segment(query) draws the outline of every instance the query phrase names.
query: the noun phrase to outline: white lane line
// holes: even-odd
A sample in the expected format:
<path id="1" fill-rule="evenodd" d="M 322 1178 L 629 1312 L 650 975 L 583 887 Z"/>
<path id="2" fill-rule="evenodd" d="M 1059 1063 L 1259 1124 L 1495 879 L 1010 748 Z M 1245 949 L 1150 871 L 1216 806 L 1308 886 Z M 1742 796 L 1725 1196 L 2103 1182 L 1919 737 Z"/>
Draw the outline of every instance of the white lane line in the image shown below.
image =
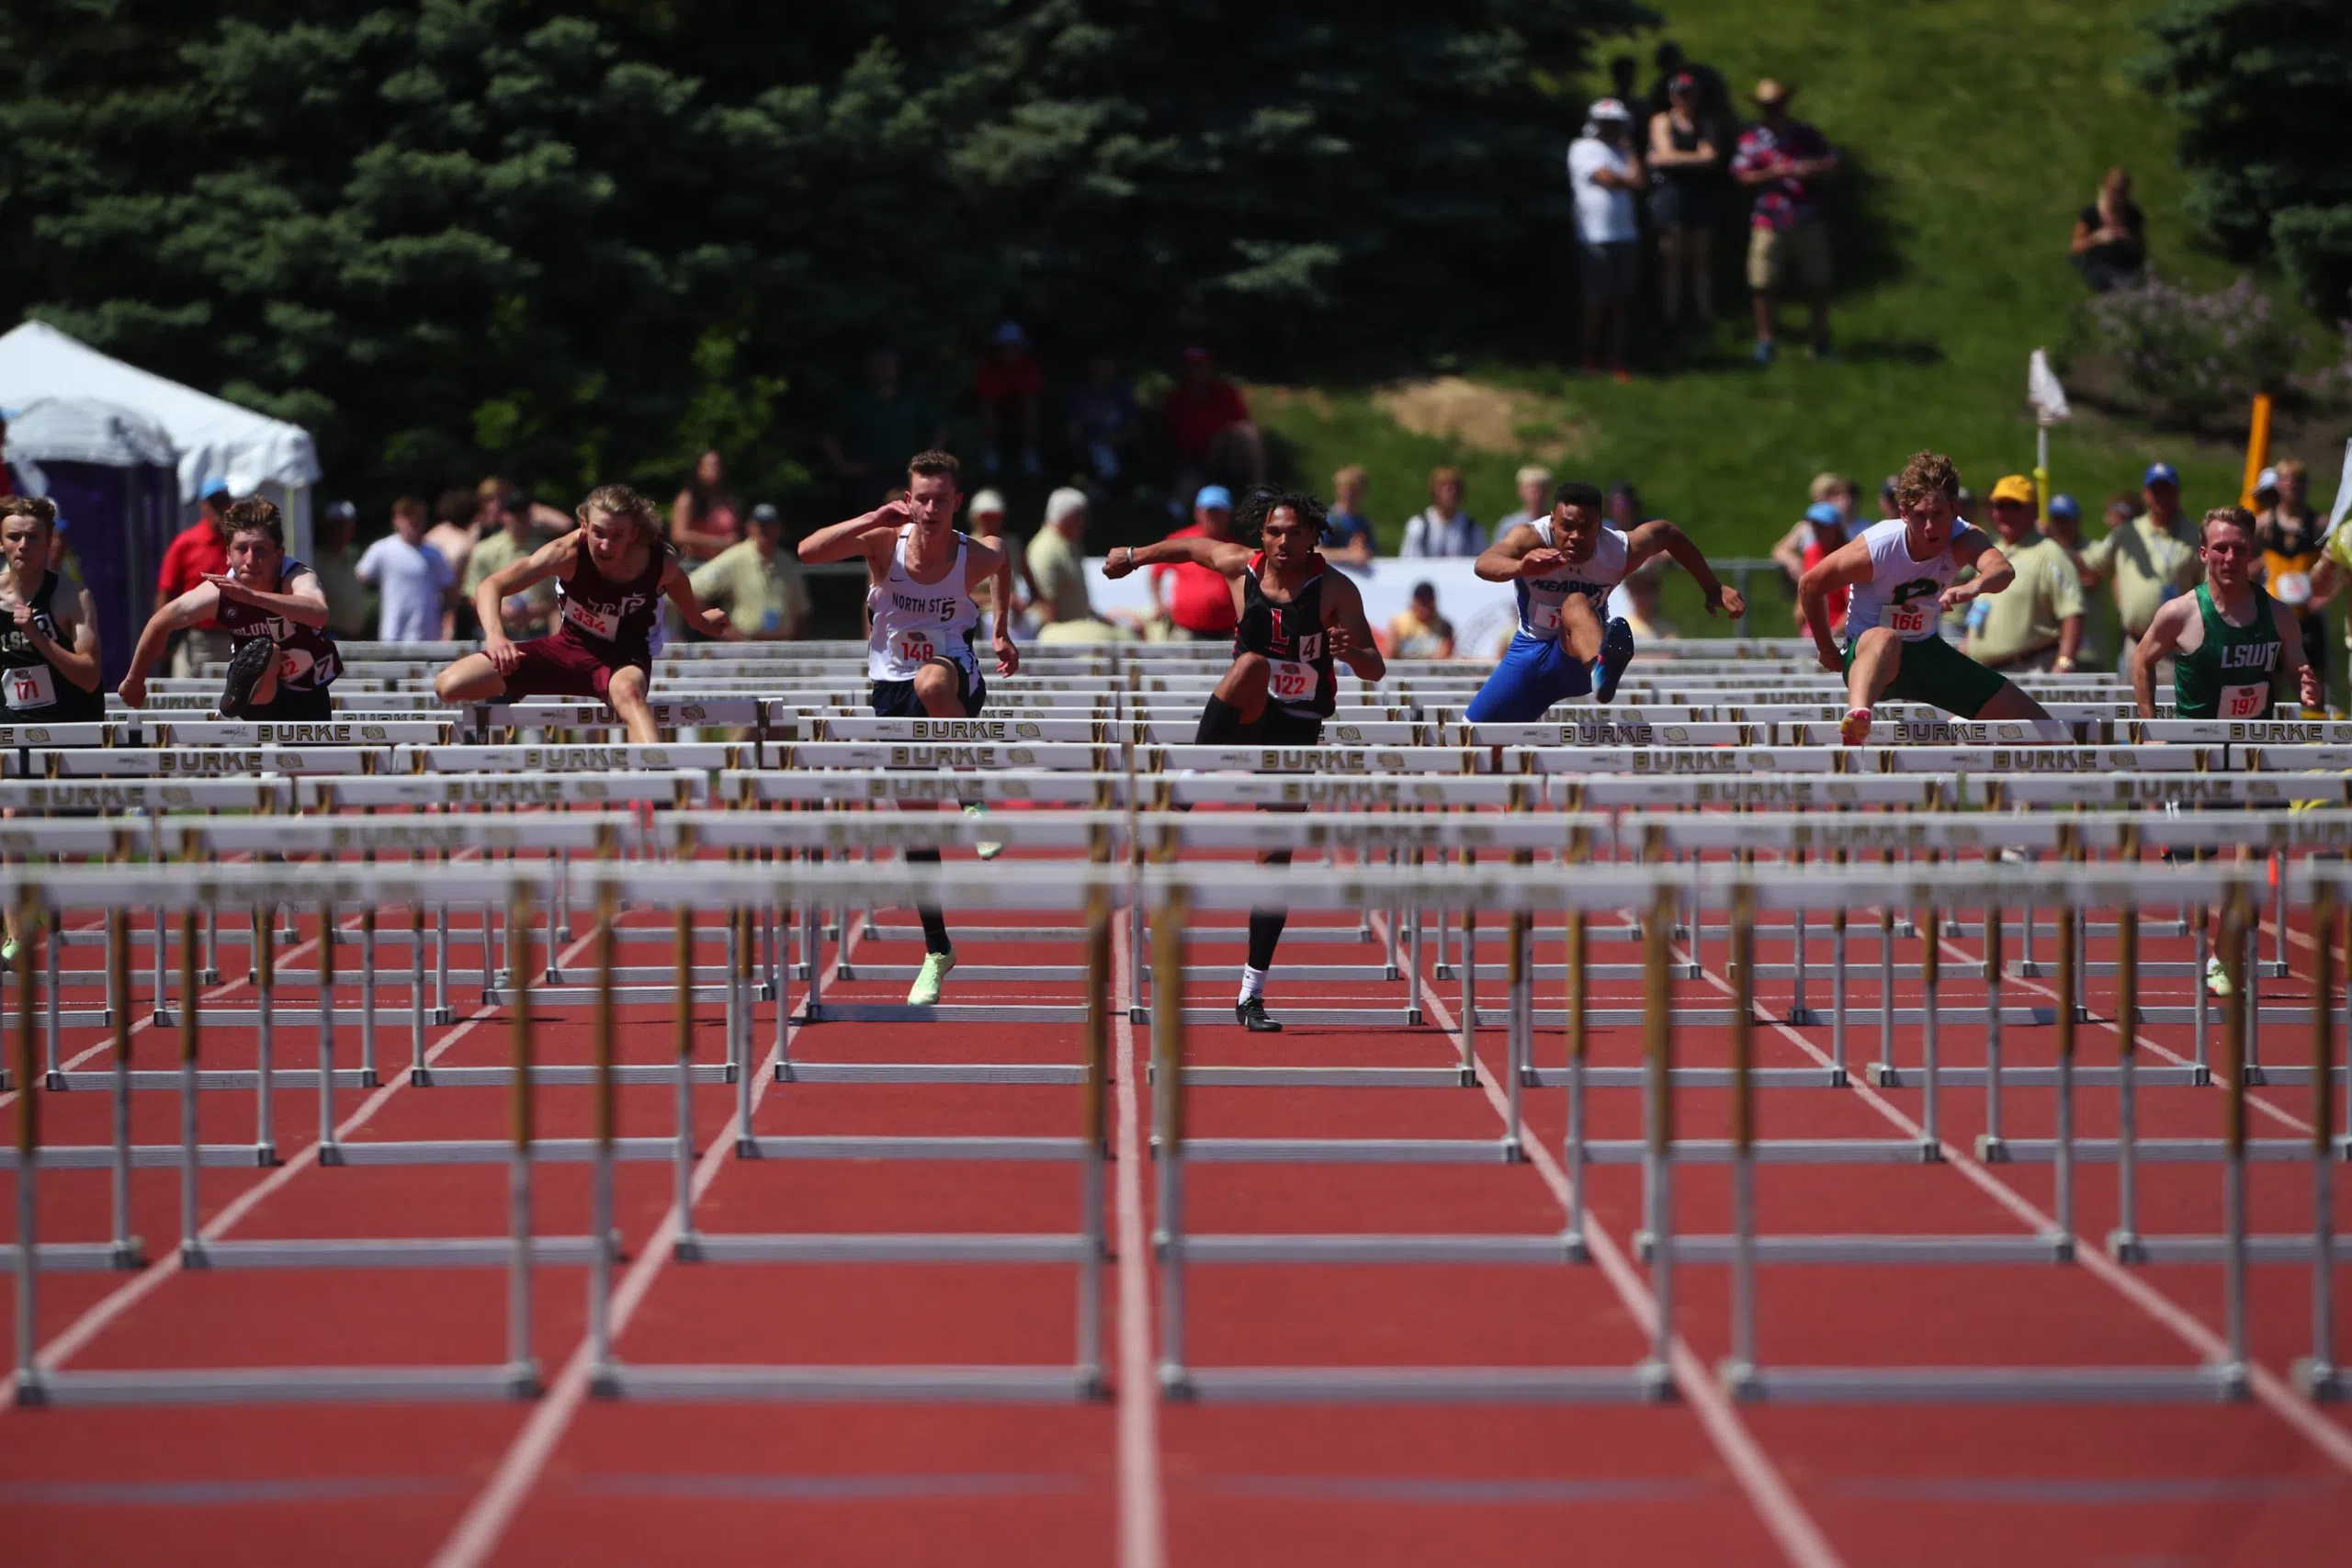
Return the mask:
<path id="1" fill-rule="evenodd" d="M 432 1568 L 475 1568 L 493 1553 L 590 1393 L 592 1348 L 583 1330 L 582 1340 L 501 1459 L 500 1463 L 432 1559 Z M 675 1207 L 671 1205 L 615 1289 L 610 1304 L 610 1335 L 616 1344 L 673 1255 L 679 1230 Z M 689 1204 L 697 1203 L 730 1162 L 738 1133 L 746 1130 L 731 1108 L 724 1128 L 701 1155 L 691 1179 Z M 750 1090 L 753 1117 L 774 1082 L 780 1048 L 771 1043 Z M 846 962 L 855 941 L 854 927 L 844 913 L 840 961 Z M 809 996 L 821 990 L 827 966 L 812 962 Z"/>
<path id="2" fill-rule="evenodd" d="M 2096 1246 L 2075 1247 L 2075 1261 L 2180 1338 L 2191 1350 L 2207 1361 L 2222 1361 L 2229 1349 L 2224 1340 L 2195 1315 L 2110 1259 Z M 2338 1427 L 2290 1384 L 2256 1361 L 2248 1367 L 2249 1383 L 2256 1398 L 2305 1437 L 2343 1469 L 2352 1472 L 2352 1432 Z M 1939 1148 L 1944 1161 L 2036 1235 L 2056 1229 L 2056 1221 L 1977 1161 L 1970 1152 L 1944 1140 Z M 1848 1088 L 1908 1138 L 1924 1138 L 1925 1131 L 1856 1075 L 1849 1073 Z M 1826 1068 L 1831 1058 L 1797 1032 L 1759 1008 L 1755 1016 Z M 1718 973 L 1702 970 L 1703 976 L 1725 996 L 1736 993 Z"/>
<path id="3" fill-rule="evenodd" d="M 36 1365 L 52 1371 L 80 1352 L 105 1329 L 182 1270 L 177 1247 L 91 1306 L 37 1352 Z M 316 1162 L 320 1144 L 315 1138 L 291 1158 L 233 1200 L 199 1230 L 203 1240 L 220 1239 L 267 1199 Z M 408 1074 L 402 1070 L 373 1092 L 336 1127 L 337 1140 L 345 1142 L 408 1084 Z M 494 1010 L 484 1007 L 459 1021 L 427 1052 L 427 1065 L 435 1063 L 478 1025 L 491 1018 Z M 584 936 L 566 950 L 559 963 L 568 963 L 590 945 L 591 938 Z M 14 1373 L 0 1385 L 0 1404 L 14 1399 Z"/>
<path id="4" fill-rule="evenodd" d="M 1842 1568 L 1842 1560 L 1748 1428 L 1711 1371 L 1679 1333 L 1671 1340 L 1675 1384 L 1785 1557 L 1799 1568 Z M 1657 1323 L 1656 1301 L 1628 1257 L 1587 1207 L 1585 1239 L 1595 1261 L 1645 1338 L 1654 1334 Z M 1565 1171 L 1541 1139 L 1525 1139 L 1524 1153 L 1566 1210 L 1572 1190 Z M 1480 1056 L 1476 1070 L 1491 1107 L 1507 1118 L 1509 1100 Z M 1456 1032 L 1457 1025 L 1430 980 L 1423 988 L 1423 1000 L 1444 1032 Z"/>
<path id="5" fill-rule="evenodd" d="M 1159 1394 L 1153 1361 L 1152 1286 L 1143 1192 L 1145 1168 L 1138 1080 L 1142 1073 L 1129 1010 L 1128 921 L 1114 914 L 1113 967 L 1117 977 L 1116 1168 L 1118 1375 L 1116 1381 L 1119 1543 L 1120 1568 L 1166 1568 L 1164 1483 L 1158 1417 Z"/>

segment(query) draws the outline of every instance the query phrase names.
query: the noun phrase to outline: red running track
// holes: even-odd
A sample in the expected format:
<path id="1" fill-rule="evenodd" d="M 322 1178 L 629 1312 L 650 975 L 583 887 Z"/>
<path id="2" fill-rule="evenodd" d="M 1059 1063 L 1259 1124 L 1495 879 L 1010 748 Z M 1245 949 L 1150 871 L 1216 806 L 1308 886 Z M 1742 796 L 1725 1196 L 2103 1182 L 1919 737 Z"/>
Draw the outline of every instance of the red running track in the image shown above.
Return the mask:
<path id="1" fill-rule="evenodd" d="M 536 1404 L 6 1411 L 0 1426 L 9 1563 L 438 1563 L 836 1562 L 1416 1563 L 1569 1551 L 1584 1562 L 2312 1563 L 2335 1560 L 2352 1523 L 2352 1420 L 2300 1400 L 2282 1381 L 2310 1336 L 2307 1266 L 2254 1269 L 2255 1398 L 2216 1406 L 1800 1408 L 1727 1404 L 1694 1375 L 1677 1402 L 1646 1407 L 1239 1407 L 1159 1398 L 1144 1029 L 1120 1028 L 1105 1291 L 1112 1394 L 1101 1403 L 1035 1407 L 610 1403 L 582 1395 L 584 1271 L 543 1268 L 534 1332 L 552 1392 Z M 1194 1266 L 1188 1273 L 1192 1363 L 1631 1365 L 1647 1350 L 1647 1271 L 1628 1258 L 1641 1212 L 1638 1171 L 1605 1166 L 1589 1181 L 1596 1262 L 1580 1266 Z M 662 1247 L 669 1166 L 622 1165 L 624 1361 L 1057 1362 L 1072 1354 L 1073 1280 L 1068 1267 L 759 1266 L 674 1263 Z M 47 1357 L 66 1368 L 498 1361 L 504 1350 L 503 1270 L 198 1272 L 175 1267 L 175 1172 L 138 1172 L 133 1223 L 161 1259 L 141 1274 L 45 1275 L 40 1325 Z M 2222 1318 L 2218 1269 L 2110 1266 L 2089 1248 L 2076 1265 L 1765 1268 L 1759 1339 L 1769 1365 L 2195 1363 L 2212 1354 Z M 1066 1166 L 736 1161 L 726 1151 L 733 1088 L 695 1091 L 703 1230 L 1071 1230 L 1077 1179 Z M 1189 1165 L 1187 1226 L 1195 1231 L 1555 1232 L 1562 1222 L 1564 1096 L 1529 1090 L 1530 1162 L 1487 1167 Z M 501 1168 L 319 1168 L 311 1093 L 278 1095 L 279 1168 L 204 1173 L 205 1224 L 232 1237 L 499 1235 L 505 1184 Z M 2031 1233 L 2052 1201 L 2047 1166 L 1974 1164 L 1982 1091 L 1945 1089 L 1942 1164 L 1762 1168 L 1758 1213 L 1764 1232 Z M 1193 1089 L 1196 1136 L 1497 1136 L 1502 1037 L 1480 1033 L 1481 1085 L 1454 1089 Z M 1081 1110 L 1070 1088 L 771 1085 L 762 1075 L 758 1132 L 1070 1134 Z M 1078 1025 L 825 1025 L 797 1032 L 797 1059 L 1078 1062 Z M 1429 1027 L 1192 1032 L 1198 1064 L 1448 1065 L 1453 987 L 1435 986 Z M 345 1140 L 503 1135 L 506 1092 L 393 1080 L 342 1098 Z M 1912 1136 L 1920 1092 L 1856 1085 L 1760 1091 L 1760 1136 Z M 1684 1263 L 1675 1291 L 1684 1371 L 1702 1373 L 1729 1350 L 1727 1271 Z M 2143 1166 L 2143 1230 L 2205 1233 L 2220 1224 L 2215 1167 Z M 970 979 L 983 963 L 1078 964 L 1069 942 L 968 943 L 949 1000 L 1077 998 L 1075 986 Z M 107 1231 L 104 1172 L 44 1177 L 44 1236 L 96 1240 Z M 2168 1087 L 2142 1092 L 2143 1136 L 2211 1134 L 2221 1124 L 2218 1090 Z M 2308 1227 L 2308 1167 L 2254 1167 L 2254 1229 Z M 1948 948 L 1943 1060 L 1981 1062 L 1980 984 L 1951 976 L 1973 947 Z M 535 1217 L 547 1234 L 586 1229 L 586 1168 L 541 1165 Z M 461 956 L 456 1026 L 435 1035 L 442 1065 L 503 1062 L 504 1016 L 469 1021 Z M 1728 1228 L 1727 1174 L 1690 1165 L 1677 1172 L 1678 1228 Z M 43 1095 L 51 1143 L 104 1142 L 106 1095 Z M 623 1059 L 670 1060 L 668 1006 L 624 1008 Z M 586 1059 L 585 1009 L 539 1007 L 541 1060 Z M 1758 1027 L 1759 1066 L 1817 1064 L 1828 1031 Z M 1402 985 L 1283 983 L 1272 1002 L 1399 1002 Z M 2112 1167 L 2081 1168 L 2077 1229 L 2103 1236 L 2115 1210 Z M 1875 954 L 1858 942 L 1851 1053 L 1875 1052 Z M 670 1132 L 667 1084 L 622 1090 L 624 1134 Z M 2295 1136 L 2310 1090 L 2257 1090 L 2255 1134 Z M 1638 1091 L 1594 1091 L 1592 1136 L 1639 1136 Z M 207 1093 L 206 1140 L 250 1138 L 252 1096 Z M 1722 1136 L 1727 1097 L 1690 1090 L 1677 1099 L 1680 1136 Z M 1203 945 L 1195 1004 L 1225 1003 L 1238 943 Z M 548 1136 L 588 1131 L 586 1090 L 539 1091 Z M 2050 1094 L 2009 1089 L 2010 1135 L 2047 1134 Z M 176 1136 L 175 1096 L 137 1095 L 138 1141 Z M 1291 963 L 1371 963 L 1377 948 L 1293 940 Z M 207 1029 L 208 1064 L 250 1066 L 251 1031 Z M 1637 1063 L 1638 1030 L 1595 1029 L 1595 1065 Z M 298 1002 L 277 1041 L 281 1066 L 309 1066 L 313 1043 Z M 2011 1028 L 2009 1063 L 2047 1064 L 2051 1030 Z M 2112 1091 L 2081 1093 L 2081 1134 L 2112 1132 Z M 1723 1062 L 1719 1032 L 1683 1028 L 1680 1061 Z M 903 980 L 833 983 L 829 997 L 897 1000 Z M 2266 986 L 2274 1005 L 2307 996 L 2308 949 L 2295 948 L 2296 978 Z M 2143 1061 L 2191 1049 L 2183 1029 L 2148 1028 Z M 139 1066 L 168 1066 L 174 1042 L 150 1029 L 134 1036 Z M 2097 1023 L 2079 1032 L 2085 1063 L 2112 1061 L 2117 1037 Z M 913 943 L 857 944 L 858 964 L 913 964 Z M 1715 974 L 1674 987 L 1690 1006 L 1723 1004 Z M 722 1055 L 717 1007 L 697 1016 L 699 1060 Z M 1637 983 L 1597 984 L 1596 1005 L 1635 1006 Z M 2303 1059 L 2298 1030 L 2276 1032 L 2266 1055 Z M 1537 1065 L 1563 1065 L 1560 1033 L 1543 1030 Z M 2146 960 L 2184 959 L 2185 941 L 2147 941 Z"/>

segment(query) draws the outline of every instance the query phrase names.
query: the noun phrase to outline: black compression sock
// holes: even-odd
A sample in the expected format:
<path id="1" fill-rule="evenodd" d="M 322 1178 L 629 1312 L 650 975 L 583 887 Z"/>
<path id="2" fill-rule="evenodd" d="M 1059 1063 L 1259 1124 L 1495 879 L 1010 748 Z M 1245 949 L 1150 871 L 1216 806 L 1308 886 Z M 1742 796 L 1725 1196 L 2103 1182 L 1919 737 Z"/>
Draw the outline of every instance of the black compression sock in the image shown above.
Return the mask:
<path id="1" fill-rule="evenodd" d="M 918 906 L 917 913 L 924 932 L 927 953 L 941 954 L 952 953 L 953 948 L 942 912 L 936 908 Z M 939 863 L 942 858 L 938 850 L 914 848 L 905 851 L 904 857 L 909 863 Z"/>
<path id="2" fill-rule="evenodd" d="M 1277 944 L 1286 924 L 1286 910 L 1252 909 L 1249 920 L 1248 964 L 1252 968 L 1263 971 L 1272 967 Z"/>
<path id="3" fill-rule="evenodd" d="M 1239 744 L 1245 739 L 1247 727 L 1238 710 L 1219 697 L 1211 694 L 1204 705 L 1195 736 L 1195 745 Z"/>

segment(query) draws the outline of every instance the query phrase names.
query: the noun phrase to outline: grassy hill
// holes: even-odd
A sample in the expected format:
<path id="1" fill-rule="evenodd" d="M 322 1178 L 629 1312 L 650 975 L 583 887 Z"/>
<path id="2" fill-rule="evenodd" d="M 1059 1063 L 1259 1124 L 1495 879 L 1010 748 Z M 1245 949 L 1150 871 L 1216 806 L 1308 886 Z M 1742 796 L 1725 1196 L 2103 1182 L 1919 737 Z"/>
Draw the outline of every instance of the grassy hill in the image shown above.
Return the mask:
<path id="1" fill-rule="evenodd" d="M 2145 47 L 2134 23 L 2149 0 L 1792 0 L 1764 7 L 1732 0 L 1659 0 L 1668 26 L 1601 51 L 1636 53 L 1647 85 L 1651 46 L 1664 35 L 1724 72 L 1738 96 L 1767 73 L 1798 85 L 1797 114 L 1820 125 L 1849 159 L 1839 192 L 1838 362 L 1816 365 L 1798 351 L 1785 320 L 1781 361 L 1762 372 L 1747 364 L 1747 297 L 1717 288 L 1721 336 L 1709 362 L 1623 385 L 1575 376 L 1575 343 L 1531 344 L 1523 359 L 1450 367 L 1469 387 L 1259 389 L 1258 411 L 1296 473 L 1320 489 L 1341 462 L 1363 462 L 1373 473 L 1373 512 L 1393 543 L 1400 519 L 1419 507 L 1429 467 L 1456 461 L 1468 470 L 1471 511 L 1484 523 L 1510 509 L 1511 470 L 1539 447 L 1565 472 L 1602 483 L 1632 479 L 1654 510 L 1685 522 L 1712 553 L 1759 555 L 1804 508 L 1807 479 L 1822 468 L 1849 471 L 1871 485 L 1923 446 L 1951 451 L 1979 492 L 2003 472 L 2031 468 L 2035 434 L 2022 397 L 2029 351 L 2060 345 L 2083 288 L 2064 255 L 2072 219 L 2112 163 L 2133 172 L 2157 269 L 2211 286 L 2233 269 L 2197 249 L 2182 213 L 2175 126 L 2159 105 L 2126 80 L 2121 62 Z M 2054 482 L 2093 512 L 2109 491 L 2135 488 L 2143 465 L 2160 456 L 2179 467 L 2191 507 L 2235 499 L 2243 453 L 2224 440 L 2199 443 L 2081 409 L 2052 439 Z M 2332 495 L 2341 430 L 2311 434 L 2319 504 Z M 1719 230 L 1717 243 L 1744 250 L 1745 230 Z M 1572 256 L 1539 258 L 1568 283 Z"/>

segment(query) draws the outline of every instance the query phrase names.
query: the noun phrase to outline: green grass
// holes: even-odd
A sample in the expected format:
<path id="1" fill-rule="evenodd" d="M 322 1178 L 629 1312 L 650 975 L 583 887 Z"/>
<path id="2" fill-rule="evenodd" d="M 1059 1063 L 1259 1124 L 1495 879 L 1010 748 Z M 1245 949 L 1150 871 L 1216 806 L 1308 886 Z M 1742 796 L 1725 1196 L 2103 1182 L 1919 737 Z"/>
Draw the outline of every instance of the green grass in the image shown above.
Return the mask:
<path id="1" fill-rule="evenodd" d="M 1765 6 L 1728 0 L 1662 0 L 1669 26 L 1623 44 L 1645 62 L 1659 35 L 1723 70 L 1739 96 L 1765 73 L 1799 85 L 1797 114 L 1818 124 L 1855 164 L 1855 186 L 1886 243 L 1880 276 L 1840 288 L 1834 321 L 1841 362 L 1817 365 L 1792 349 L 1803 312 L 1784 314 L 1781 361 L 1760 373 L 1747 363 L 1747 299 L 1717 293 L 1723 328 L 1712 364 L 1623 385 L 1574 377 L 1575 343 L 1550 344 L 1518 363 L 1463 366 L 1464 374 L 1544 399 L 1542 424 L 1573 423 L 1564 476 L 1636 482 L 1652 510 L 1683 522 L 1713 554 L 1760 554 L 1802 511 L 1812 474 L 1834 468 L 1874 483 L 1922 446 L 1951 452 L 1980 494 L 2003 472 L 2031 470 L 2035 432 L 2022 395 L 2030 350 L 2060 347 L 2083 289 L 2064 254 L 2073 218 L 2111 163 L 2132 170 L 2157 269 L 2209 286 L 2226 281 L 2233 269 L 2193 247 L 2169 116 L 2124 77 L 2121 62 L 2146 47 L 2134 24 L 2149 0 L 1791 0 Z M 1388 547 L 1422 500 L 1428 468 L 1451 460 L 1466 468 L 1472 513 L 1487 523 L 1510 509 L 1518 452 L 1476 451 L 1400 430 L 1359 387 L 1324 387 L 1317 399 L 1259 397 L 1257 410 L 1295 474 L 1321 490 L 1340 463 L 1362 462 L 1372 471 L 1372 509 Z M 2109 491 L 2136 488 L 2143 465 L 2160 456 L 2179 467 L 2191 509 L 2235 500 L 2243 456 L 2225 441 L 2195 442 L 2081 410 L 2052 436 L 2054 487 L 2076 495 L 2093 518 Z M 2312 450 L 2318 503 L 2332 496 L 2335 459 Z M 1745 231 L 1724 228 L 1717 240 L 1745 247 Z"/>

